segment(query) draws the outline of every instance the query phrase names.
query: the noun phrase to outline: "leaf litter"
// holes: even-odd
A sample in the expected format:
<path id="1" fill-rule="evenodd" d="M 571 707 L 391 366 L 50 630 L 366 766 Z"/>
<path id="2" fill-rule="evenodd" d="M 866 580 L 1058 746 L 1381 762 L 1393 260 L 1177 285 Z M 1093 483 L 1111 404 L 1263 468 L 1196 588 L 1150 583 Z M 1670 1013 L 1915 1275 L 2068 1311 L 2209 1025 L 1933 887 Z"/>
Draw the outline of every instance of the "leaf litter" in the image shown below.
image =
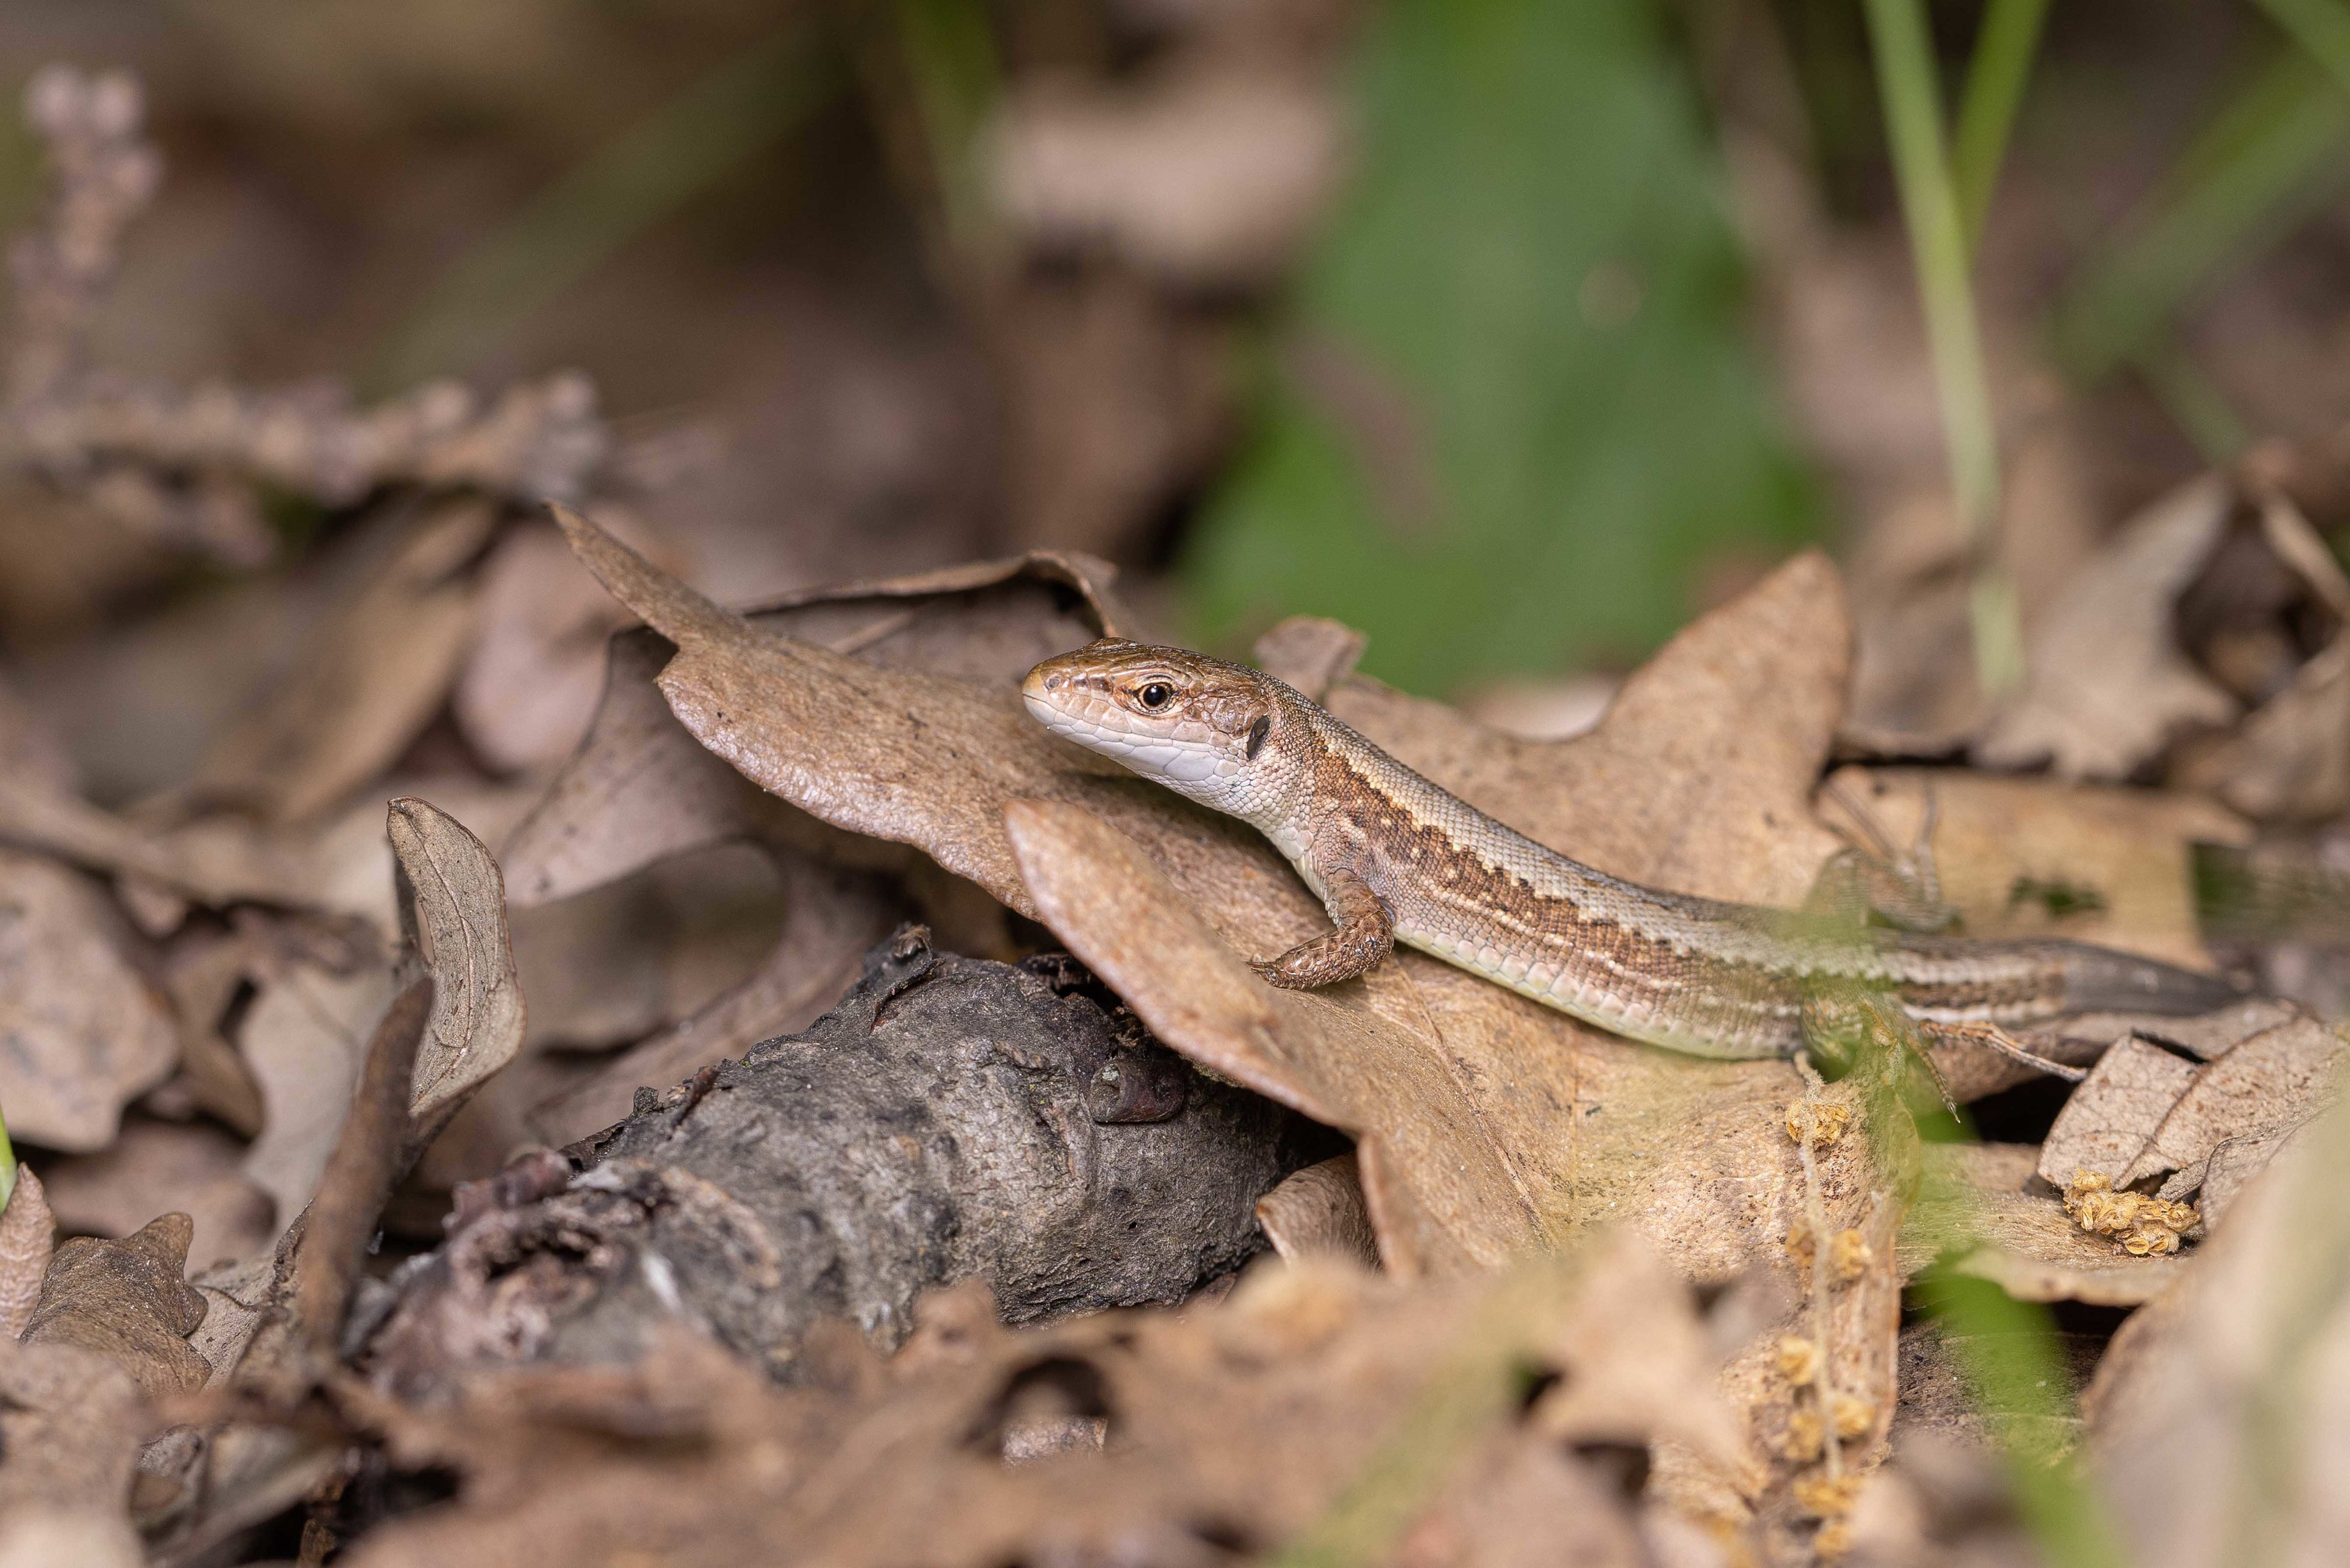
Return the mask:
<path id="1" fill-rule="evenodd" d="M 2206 1019 L 2079 1018 L 2045 1044 L 2086 1076 L 2017 1116 L 2015 1063 L 1935 1047 L 1941 1085 L 2007 1140 L 1915 1146 L 1880 1063 L 1829 1085 L 1784 1063 L 1703 1063 L 1625 1044 L 1413 953 L 1327 993 L 1271 991 L 1245 965 L 1321 928 L 1321 911 L 1260 839 L 1037 732 L 1013 695 L 1028 665 L 1098 636 L 1140 634 L 1100 561 L 1055 551 L 800 592 L 736 613 L 682 583 L 695 554 L 596 488 L 610 437 L 576 379 L 483 402 L 429 387 L 359 415 L 241 389 L 201 400 L 81 379 L 77 337 L 148 174 L 133 88 L 61 75 L 39 89 L 100 243 L 95 271 L 51 270 L 5 451 L 160 540 L 248 566 L 271 551 L 255 497 L 268 483 L 344 504 L 393 483 L 340 575 L 311 587 L 300 657 L 217 698 L 207 749 L 159 794 L 87 796 L 50 704 L 0 696 L 0 901 L 16 913 L 0 1103 L 32 1151 L 0 1223 L 0 1562 L 240 1562 L 299 1521 L 304 1563 L 1233 1561 L 1700 1563 L 2020 1561 L 2010 1493 L 1950 1416 L 1956 1354 L 1906 1284 L 1936 1264 L 2031 1300 L 2141 1310 L 2095 1361 L 2085 1429 L 2145 1562 L 2213 1561 L 2214 1519 L 2324 1541 L 2324 1493 L 2245 1438 L 2250 1413 L 2290 1412 L 2315 1465 L 2340 1438 L 2324 1355 L 2339 1284 L 2328 1191 L 2339 1035 L 2294 1002 L 2251 1001 Z M 1528 742 L 1357 674 L 1364 637 L 1336 621 L 1284 622 L 1256 656 L 1394 754 L 1500 818 L 1619 876 L 1711 896 L 1792 906 L 1832 856 L 1858 853 L 1878 888 L 1927 887 L 1969 935 L 2062 935 L 2209 968 L 2191 876 L 2206 850 L 2257 855 L 2349 801 L 2344 582 L 2272 463 L 2184 490 L 2087 559 L 2038 621 L 2027 688 L 1973 738 L 1976 756 L 2134 788 L 1917 766 L 1847 723 L 1849 615 L 1835 569 L 1804 556 L 1684 631 L 1574 740 Z M 1104 234 L 1144 266 L 1188 277 L 1263 273 L 1296 197 L 1179 233 L 1112 169 L 1051 170 L 1084 116 L 1128 116 L 1132 166 L 1182 186 L 1210 157 L 1121 102 L 1030 96 L 1002 123 L 993 177 L 1024 186 L 1031 245 Z M 1301 192 L 1327 179 L 1322 91 L 1286 88 L 1297 163 L 1250 173 Z M 638 549 L 564 508 L 557 538 L 507 501 L 589 495 Z M 764 888 L 758 920 L 713 935 L 734 867 Z"/>

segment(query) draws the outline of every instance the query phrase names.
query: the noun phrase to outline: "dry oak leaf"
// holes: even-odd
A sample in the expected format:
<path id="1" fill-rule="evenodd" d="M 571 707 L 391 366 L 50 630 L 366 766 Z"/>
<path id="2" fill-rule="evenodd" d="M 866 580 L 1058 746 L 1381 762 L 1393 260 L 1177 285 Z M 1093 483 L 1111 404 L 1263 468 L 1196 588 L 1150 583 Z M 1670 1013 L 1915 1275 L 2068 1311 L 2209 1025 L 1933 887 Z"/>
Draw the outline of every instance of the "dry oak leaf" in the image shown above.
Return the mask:
<path id="1" fill-rule="evenodd" d="M 26 1345 L 64 1345 L 94 1353 L 115 1362 L 150 1398 L 195 1391 L 206 1383 L 212 1369 L 186 1338 L 203 1322 L 207 1303 L 183 1278 L 192 1223 L 184 1213 L 163 1215 L 121 1241 L 76 1238 L 57 1248 L 40 1297 L 22 1337 Z"/>

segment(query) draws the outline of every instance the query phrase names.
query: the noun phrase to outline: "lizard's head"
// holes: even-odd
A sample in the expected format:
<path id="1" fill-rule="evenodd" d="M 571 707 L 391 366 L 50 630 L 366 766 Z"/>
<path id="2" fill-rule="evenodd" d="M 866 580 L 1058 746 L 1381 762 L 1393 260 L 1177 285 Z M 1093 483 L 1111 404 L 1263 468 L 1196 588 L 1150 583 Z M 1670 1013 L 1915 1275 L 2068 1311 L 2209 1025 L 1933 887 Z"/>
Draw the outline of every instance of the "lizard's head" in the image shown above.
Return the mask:
<path id="1" fill-rule="evenodd" d="M 1030 713 L 1055 733 L 1105 755 L 1206 805 L 1243 815 L 1256 795 L 1255 764 L 1277 746 L 1284 715 L 1275 696 L 1279 684 L 1258 671 L 1178 649 L 1106 639 L 1036 665 L 1023 681 L 1022 693 Z"/>

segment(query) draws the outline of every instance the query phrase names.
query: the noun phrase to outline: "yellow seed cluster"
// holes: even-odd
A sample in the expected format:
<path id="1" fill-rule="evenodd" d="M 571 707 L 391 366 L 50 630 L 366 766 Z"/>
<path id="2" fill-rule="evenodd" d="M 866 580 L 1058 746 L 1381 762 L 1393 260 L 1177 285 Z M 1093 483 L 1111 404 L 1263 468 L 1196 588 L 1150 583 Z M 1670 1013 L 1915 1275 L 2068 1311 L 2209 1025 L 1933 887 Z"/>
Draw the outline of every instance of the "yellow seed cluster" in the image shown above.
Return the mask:
<path id="1" fill-rule="evenodd" d="M 1797 1504 L 1812 1516 L 1824 1519 L 1840 1518 L 1849 1512 L 1864 1478 L 1856 1472 L 1848 1472 L 1832 1478 L 1819 1472 L 1796 1478 L 1791 1492 Z"/>
<path id="2" fill-rule="evenodd" d="M 2168 1255 L 2178 1251 L 2183 1233 L 2196 1224 L 2199 1216 L 2190 1203 L 2167 1201 L 2137 1192 L 2114 1190 L 2109 1177 L 2100 1172 L 2080 1170 L 2064 1190 L 2064 1207 L 2084 1231 L 2113 1237 L 2124 1250 L 2136 1256 Z"/>
<path id="3" fill-rule="evenodd" d="M 1848 1518 L 1839 1517 L 1826 1521 L 1814 1535 L 1813 1544 L 1815 1554 L 1824 1561 L 1840 1559 L 1851 1552 L 1855 1543 L 1854 1529 Z"/>
<path id="4" fill-rule="evenodd" d="M 1814 1340 L 1794 1335 L 1782 1335 L 1776 1346 L 1776 1366 L 1781 1376 L 1792 1385 L 1802 1386 L 1810 1384 L 1817 1374 L 1820 1363 L 1819 1348 Z"/>
<path id="5" fill-rule="evenodd" d="M 1836 1142 L 1847 1128 L 1852 1115 L 1849 1106 L 1838 1102 L 1806 1097 L 1790 1106 L 1785 1125 L 1789 1137 L 1799 1145 L 1807 1143 L 1815 1149 L 1827 1147 Z"/>
<path id="6" fill-rule="evenodd" d="M 1812 1266 L 1815 1250 L 1815 1241 L 1808 1225 L 1798 1220 L 1791 1228 L 1783 1242 L 1784 1251 L 1799 1271 L 1808 1273 Z"/>
<path id="7" fill-rule="evenodd" d="M 1849 1228 L 1840 1231 L 1832 1239 L 1829 1267 L 1839 1282 L 1849 1282 L 1859 1279 L 1873 1261 L 1873 1251 L 1858 1229 Z"/>
<path id="8" fill-rule="evenodd" d="M 1867 1434 L 1874 1425 L 1877 1412 L 1872 1403 L 1852 1394 L 1838 1393 L 1834 1399 L 1835 1428 L 1839 1440 L 1851 1441 Z"/>

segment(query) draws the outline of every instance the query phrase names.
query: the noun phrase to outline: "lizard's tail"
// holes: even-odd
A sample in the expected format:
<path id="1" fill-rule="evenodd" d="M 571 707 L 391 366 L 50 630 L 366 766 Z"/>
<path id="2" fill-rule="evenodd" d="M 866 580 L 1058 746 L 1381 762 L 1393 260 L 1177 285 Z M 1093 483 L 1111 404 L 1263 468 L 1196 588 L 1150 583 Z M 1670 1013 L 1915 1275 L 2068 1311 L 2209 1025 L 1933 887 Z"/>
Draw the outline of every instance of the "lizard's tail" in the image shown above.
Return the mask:
<path id="1" fill-rule="evenodd" d="M 2063 965 L 2064 1009 L 2069 1012 L 2117 1012 L 2183 1016 L 2209 1012 L 2241 999 L 2246 994 L 2223 978 L 2085 944 L 2054 944 Z"/>

